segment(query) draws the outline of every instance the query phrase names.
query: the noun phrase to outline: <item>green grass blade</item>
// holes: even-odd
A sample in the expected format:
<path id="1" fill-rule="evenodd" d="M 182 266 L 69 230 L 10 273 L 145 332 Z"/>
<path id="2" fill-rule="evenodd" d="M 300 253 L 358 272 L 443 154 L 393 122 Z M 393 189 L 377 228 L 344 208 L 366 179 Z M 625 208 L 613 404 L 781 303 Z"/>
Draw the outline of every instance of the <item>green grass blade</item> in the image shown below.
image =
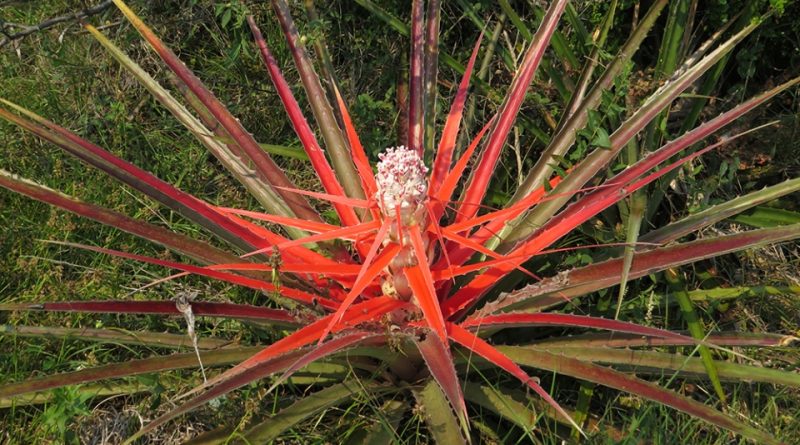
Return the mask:
<path id="1" fill-rule="evenodd" d="M 736 216 L 733 220 L 750 226 L 762 228 L 773 227 L 800 223 L 800 213 L 783 209 L 760 206 L 747 214 L 741 214 Z"/>
<path id="2" fill-rule="evenodd" d="M 774 295 L 800 295 L 800 286 L 788 286 L 780 287 L 763 285 L 765 286 L 733 287 L 706 289 L 701 289 L 690 291 L 688 293 L 690 300 L 694 302 L 704 302 L 723 301 L 742 298 L 750 298 Z"/>
<path id="3" fill-rule="evenodd" d="M 574 418 L 578 425 L 584 428 L 587 420 L 589 419 L 589 413 L 592 397 L 593 397 L 595 384 L 590 382 L 582 381 L 580 385 L 578 397 L 576 404 Z M 575 440 L 579 440 L 580 436 L 580 432 L 576 429 L 572 429 L 571 437 Z"/>
<path id="4" fill-rule="evenodd" d="M 376 410 L 376 414 L 380 418 L 369 427 L 365 428 L 362 435 L 356 434 L 347 443 L 347 445 L 383 445 L 391 443 L 400 443 L 400 439 L 397 432 L 398 427 L 403 417 L 409 408 L 405 402 L 401 400 L 387 400 L 380 408 Z"/>

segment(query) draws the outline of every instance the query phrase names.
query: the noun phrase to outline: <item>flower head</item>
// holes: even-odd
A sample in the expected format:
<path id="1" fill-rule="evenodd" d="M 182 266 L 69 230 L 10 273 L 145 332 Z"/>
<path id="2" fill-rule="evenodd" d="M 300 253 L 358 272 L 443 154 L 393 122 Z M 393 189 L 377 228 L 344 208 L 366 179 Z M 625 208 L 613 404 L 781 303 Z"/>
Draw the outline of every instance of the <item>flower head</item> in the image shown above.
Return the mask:
<path id="1" fill-rule="evenodd" d="M 389 148 L 379 156 L 376 179 L 377 187 L 376 199 L 383 213 L 392 217 L 396 216 L 396 211 L 400 208 L 401 215 L 405 217 L 412 215 L 418 210 L 425 196 L 427 189 L 427 182 L 426 177 L 428 170 L 416 151 L 403 146 Z"/>

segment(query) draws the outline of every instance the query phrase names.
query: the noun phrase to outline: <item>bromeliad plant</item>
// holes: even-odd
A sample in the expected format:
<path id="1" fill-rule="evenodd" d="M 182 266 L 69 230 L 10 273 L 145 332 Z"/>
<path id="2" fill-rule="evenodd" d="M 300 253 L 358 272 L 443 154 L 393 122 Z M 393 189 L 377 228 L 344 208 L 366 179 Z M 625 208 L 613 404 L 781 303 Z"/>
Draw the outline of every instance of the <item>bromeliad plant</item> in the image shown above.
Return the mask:
<path id="1" fill-rule="evenodd" d="M 800 237 L 798 224 L 683 242 L 682 237 L 766 201 L 800 189 L 800 179 L 790 180 L 679 220 L 645 235 L 646 243 L 632 243 L 610 259 L 540 279 L 524 267 L 533 258 L 551 253 L 556 243 L 609 208 L 631 199 L 687 162 L 739 136 L 730 134 L 703 148 L 696 148 L 709 136 L 800 81 L 796 78 L 750 99 L 640 157 L 628 156 L 628 167 L 589 187 L 653 120 L 662 119 L 669 106 L 759 25 L 760 19 L 745 23 L 725 41 L 723 29 L 676 67 L 667 81 L 566 173 L 557 175 L 554 161 L 563 158 L 656 21 L 668 1 L 656 0 L 598 79 L 596 55 L 589 58 L 577 82 L 570 81 L 570 99 L 541 157 L 504 209 L 481 206 L 528 91 L 566 9 L 573 16 L 565 0 L 554 0 L 543 15 L 497 112 L 465 147 L 456 147 L 481 39 L 475 44 L 436 145 L 434 132 L 440 1 L 412 1 L 407 145 L 386 149 L 373 169 L 328 66 L 323 66 L 327 88 L 323 88 L 284 0 L 273 0 L 273 6 L 290 48 L 323 141 L 319 142 L 252 17 L 248 21 L 265 66 L 324 190 L 299 190 L 234 117 L 122 0 L 113 1 L 170 69 L 184 101 L 177 100 L 93 26 L 84 27 L 245 186 L 264 208 L 256 211 L 217 206 L 183 192 L 87 140 L 9 101 L 2 100 L 1 116 L 184 216 L 231 246 L 233 252 L 82 201 L 0 169 L 0 186 L 161 244 L 195 262 L 177 262 L 94 246 L 66 244 L 263 291 L 275 303 L 265 306 L 198 301 L 74 301 L 0 305 L 3 310 L 70 311 L 222 317 L 290 327 L 291 333 L 267 346 L 216 349 L 212 340 L 200 344 L 200 361 L 207 368 L 236 364 L 184 395 L 189 398 L 130 436 L 130 442 L 175 418 L 231 391 L 274 375 L 271 391 L 305 370 L 325 379 L 341 379 L 238 433 L 250 443 L 268 441 L 312 415 L 366 393 L 384 411 L 387 421 L 363 427 L 364 442 L 403 438 L 386 431 L 414 418 L 407 393 L 415 398 L 434 440 L 447 444 L 471 441 L 471 407 L 479 407 L 523 428 L 527 434 L 536 427 L 537 411 L 579 430 L 598 427 L 581 411 L 566 410 L 524 367 L 546 371 L 625 391 L 676 409 L 761 443 L 780 443 L 773 436 L 705 404 L 618 369 L 708 375 L 715 385 L 724 378 L 800 386 L 797 373 L 714 359 L 713 353 L 732 346 L 784 346 L 794 338 L 760 333 L 679 333 L 640 324 L 558 310 L 574 298 L 699 260 Z M 67 385 L 198 366 L 194 353 L 136 360 L 0 386 L 4 400 Z M 573 332 L 608 331 L 567 337 L 533 334 L 528 342 L 495 346 L 490 338 L 503 330 L 545 326 Z M 702 359 L 640 349 L 646 346 L 691 346 L 701 351 Z M 495 366 L 516 379 L 490 385 L 479 378 Z M 325 221 L 307 198 L 330 202 L 338 221 Z M 602 46 L 618 5 L 613 1 L 595 45 Z M 509 289 L 504 279 L 512 274 L 531 277 L 528 285 Z M 174 339 L 163 334 L 142 333 L 136 338 L 162 344 Z M 321 361 L 348 365 L 346 373 L 313 367 Z M 324 42 L 317 42 L 317 55 L 328 64 Z M 526 398 L 520 387 L 536 393 Z"/>

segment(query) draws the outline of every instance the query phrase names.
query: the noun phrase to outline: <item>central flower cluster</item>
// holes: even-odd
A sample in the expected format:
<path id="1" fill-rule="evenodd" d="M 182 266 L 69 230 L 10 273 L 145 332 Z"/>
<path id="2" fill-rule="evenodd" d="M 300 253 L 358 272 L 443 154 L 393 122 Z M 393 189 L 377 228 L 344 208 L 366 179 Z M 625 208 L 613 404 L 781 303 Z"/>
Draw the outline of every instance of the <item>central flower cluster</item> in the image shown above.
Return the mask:
<path id="1" fill-rule="evenodd" d="M 376 199 L 383 213 L 388 216 L 395 217 L 399 208 L 401 216 L 405 218 L 409 217 L 416 213 L 425 197 L 427 189 L 427 181 L 426 177 L 428 170 L 415 150 L 410 149 L 404 146 L 389 148 L 383 153 L 378 156 L 380 160 L 377 165 L 377 174 L 376 178 L 377 188 Z"/>

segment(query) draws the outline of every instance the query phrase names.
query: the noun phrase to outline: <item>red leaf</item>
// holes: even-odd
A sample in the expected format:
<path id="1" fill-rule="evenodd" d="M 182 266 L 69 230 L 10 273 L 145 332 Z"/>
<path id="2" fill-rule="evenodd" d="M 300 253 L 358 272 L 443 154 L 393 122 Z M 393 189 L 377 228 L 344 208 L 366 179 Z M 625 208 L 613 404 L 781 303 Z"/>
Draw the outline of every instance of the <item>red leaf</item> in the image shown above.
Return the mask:
<path id="1" fill-rule="evenodd" d="M 235 261 L 236 256 L 203 242 L 149 223 L 135 219 L 108 209 L 81 201 L 75 198 L 55 191 L 30 181 L 21 179 L 12 174 L 0 169 L 0 186 L 42 202 L 58 207 L 73 213 L 99 222 L 135 235 L 152 242 L 158 243 L 170 249 L 204 263 L 213 263 Z"/>
<path id="2" fill-rule="evenodd" d="M 385 247 L 375 258 L 373 262 L 369 256 L 362 266 L 355 283 L 346 297 L 342 302 L 325 327 L 318 336 L 320 342 L 337 326 L 350 306 L 369 284 L 372 284 L 374 279 L 388 266 L 400 250 L 401 246 L 395 243 L 391 243 Z M 370 250 L 371 256 L 383 242 L 381 238 L 376 238 Z M 384 227 L 389 226 L 385 222 Z"/>
<path id="3" fill-rule="evenodd" d="M 338 107 L 342 115 L 343 122 L 355 165 L 358 170 L 362 184 L 368 197 L 374 196 L 377 191 L 377 187 L 372 169 L 366 154 L 355 129 L 348 111 L 338 89 L 334 84 L 333 88 L 337 101 Z"/>
<path id="4" fill-rule="evenodd" d="M 345 196 L 344 190 L 335 175 L 311 129 L 278 66 L 252 16 L 248 16 L 247 20 L 256 43 L 259 48 L 263 61 L 267 68 L 270 76 L 298 136 L 311 162 L 313 167 L 323 186 L 329 194 L 337 196 Z M 334 207 L 344 225 L 353 225 L 358 224 L 359 220 L 352 207 L 338 203 L 334 203 Z"/>
<path id="5" fill-rule="evenodd" d="M 15 308 L 5 306 L 3 310 L 16 310 L 27 309 L 62 312 L 76 312 L 128 314 L 155 314 L 180 315 L 175 302 L 171 301 L 73 301 L 69 302 L 36 303 L 19 305 Z M 215 316 L 229 318 L 245 318 L 294 324 L 299 321 L 288 311 L 257 306 L 238 304 L 194 301 L 190 303 L 193 313 L 198 316 Z"/>
<path id="6" fill-rule="evenodd" d="M 450 200 L 454 191 L 466 168 L 474 152 L 484 135 L 489 129 L 494 121 L 493 117 L 479 132 L 445 178 L 441 187 L 437 190 L 429 190 L 429 194 L 432 195 L 434 212 L 433 221 L 438 221 L 441 217 L 445 209 L 444 204 Z"/>
<path id="7" fill-rule="evenodd" d="M 607 330 L 653 337 L 658 337 L 681 341 L 688 341 L 694 344 L 699 343 L 690 337 L 664 330 L 616 320 L 595 317 L 556 313 L 505 313 L 501 314 L 467 319 L 460 325 L 464 328 L 482 329 L 535 326 L 553 326 L 580 327 Z"/>
<path id="8" fill-rule="evenodd" d="M 4 103 L 15 108 L 36 120 L 38 125 L 0 108 L 0 116 L 54 144 L 89 164 L 133 188 L 151 197 L 166 206 L 175 210 L 224 239 L 241 248 L 248 246 L 263 247 L 265 243 L 261 238 L 224 215 L 205 202 L 181 190 L 124 160 L 117 157 L 98 146 L 45 119 L 6 101 L 0 99 Z"/>
<path id="9" fill-rule="evenodd" d="M 218 383 L 226 381 L 253 368 L 269 361 L 283 354 L 309 345 L 320 338 L 320 331 L 329 325 L 335 314 L 332 314 L 319 319 L 286 337 L 270 345 L 251 357 L 225 372 L 209 380 L 205 384 L 190 391 L 187 395 L 195 393 Z M 377 320 L 384 314 L 407 305 L 407 303 L 388 297 L 379 297 L 351 306 L 342 317 L 342 322 L 332 327 L 331 332 L 338 332 L 344 329 L 354 327 L 363 322 Z"/>
<path id="10" fill-rule="evenodd" d="M 309 352 L 300 358 L 287 369 L 284 372 L 271 386 L 266 393 L 269 393 L 284 382 L 297 371 L 301 369 L 309 364 L 350 347 L 367 343 L 373 346 L 378 346 L 385 343 L 385 335 L 382 333 L 377 334 L 373 332 L 361 331 L 357 331 L 340 337 L 334 338 L 315 347 Z"/>
<path id="11" fill-rule="evenodd" d="M 281 168 L 276 165 L 265 151 L 261 149 L 253 138 L 231 114 L 225 107 L 155 34 L 121 1 L 117 0 L 116 4 L 126 17 L 137 30 L 142 35 L 170 69 L 191 91 L 249 157 L 258 172 L 274 186 L 281 186 L 287 188 L 293 188 L 293 184 L 287 178 Z M 320 220 L 319 216 L 303 198 L 286 192 L 284 188 L 276 190 L 297 215 L 303 218 L 315 220 Z"/>
<path id="12" fill-rule="evenodd" d="M 411 225 L 408 229 L 415 256 L 417 260 L 417 264 L 403 269 L 419 306 L 423 313 L 427 324 L 439 337 L 442 342 L 446 342 L 446 331 L 437 295 L 434 286 L 429 264 L 425 253 L 425 249 L 420 230 L 419 225 Z"/>
<path id="13" fill-rule="evenodd" d="M 557 0 L 552 2 L 533 39 L 516 74 L 505 100 L 498 114 L 498 118 L 470 180 L 464 192 L 462 202 L 456 215 L 456 222 L 460 222 L 472 217 L 477 213 L 495 169 L 499 156 L 525 97 L 525 93 L 531 82 L 537 68 L 554 32 L 559 24 L 559 20 L 567 4 L 567 0 Z"/>
<path id="14" fill-rule="evenodd" d="M 468 416 L 458 376 L 455 370 L 454 364 L 448 341 L 441 341 L 437 335 L 426 335 L 424 339 L 420 340 L 414 337 L 415 342 L 431 374 L 442 389 L 456 413 L 460 423 L 465 431 L 469 431 Z"/>
<path id="15" fill-rule="evenodd" d="M 441 187 L 442 183 L 450 168 L 454 149 L 462 117 L 463 110 L 465 105 L 472 71 L 484 33 L 481 33 L 475 45 L 459 86 L 444 127 L 441 140 L 438 147 L 429 183 L 429 190 L 437 190 Z"/>
<path id="16" fill-rule="evenodd" d="M 251 218 L 268 222 L 297 228 L 316 233 L 320 233 L 327 232 L 341 227 L 321 222 L 311 221 L 277 215 L 272 215 L 260 212 L 251 211 L 226 207 L 217 207 L 217 209 L 227 214 L 233 214 L 241 216 L 246 216 Z"/>
<path id="17" fill-rule="evenodd" d="M 556 401 L 537 383 L 536 379 L 532 378 L 521 368 L 508 357 L 504 354 L 467 330 L 455 324 L 447 322 L 447 330 L 450 338 L 486 360 L 510 373 L 532 389 L 538 394 L 560 414 L 573 425 L 576 429 L 580 431 L 580 427 Z"/>
<path id="18" fill-rule="evenodd" d="M 176 269 L 195 274 L 212 278 L 258 290 L 273 292 L 278 290 L 275 285 L 269 282 L 243 276 L 196 266 L 139 255 L 108 249 L 79 244 L 53 241 L 52 243 L 64 245 L 134 260 Z M 281 285 L 280 291 L 281 295 L 308 305 L 318 304 L 329 309 L 334 309 L 339 305 L 335 302 L 319 296 Z"/>

